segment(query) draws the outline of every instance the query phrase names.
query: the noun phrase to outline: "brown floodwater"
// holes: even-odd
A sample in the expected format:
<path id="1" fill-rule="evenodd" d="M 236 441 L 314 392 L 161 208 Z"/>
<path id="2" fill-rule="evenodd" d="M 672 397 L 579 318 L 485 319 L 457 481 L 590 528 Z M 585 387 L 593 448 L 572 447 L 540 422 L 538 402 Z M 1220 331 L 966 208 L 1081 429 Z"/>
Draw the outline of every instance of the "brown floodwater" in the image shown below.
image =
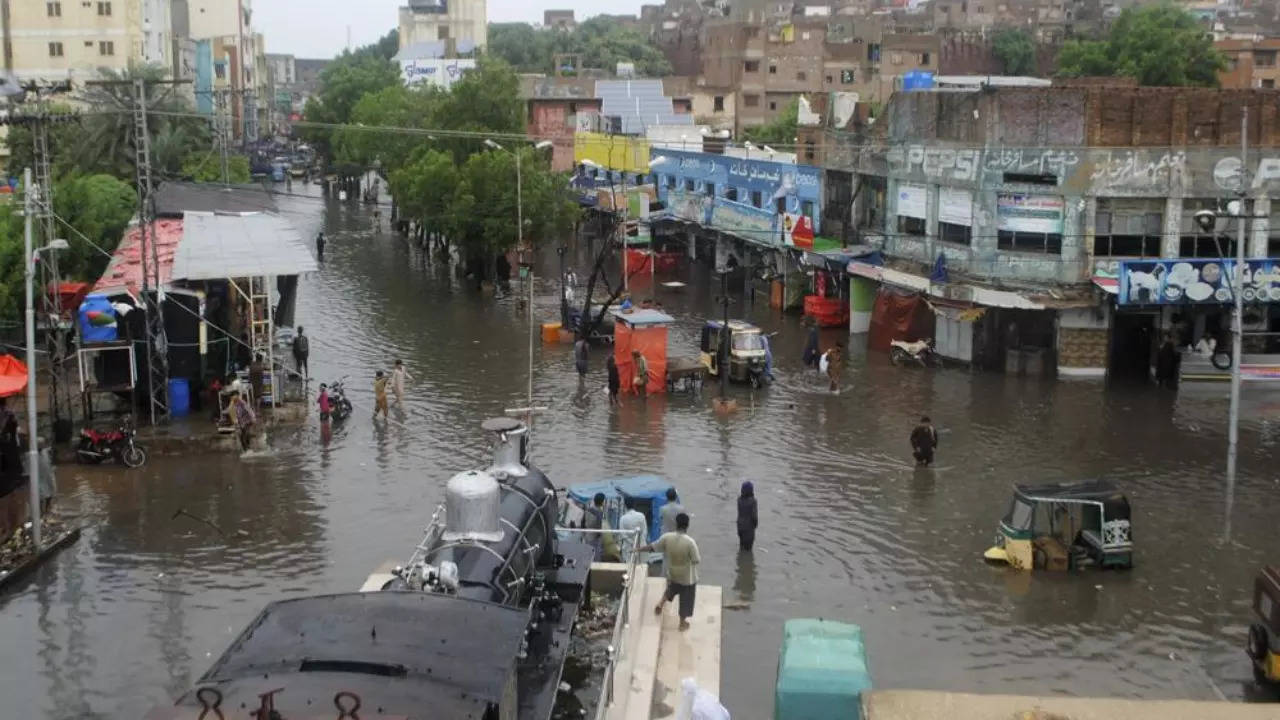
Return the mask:
<path id="1" fill-rule="evenodd" d="M 843 393 L 835 397 L 799 363 L 805 333 L 796 319 L 739 301 L 734 310 L 774 332 L 777 384 L 759 393 L 733 389 L 744 409 L 728 419 L 712 414 L 708 399 L 673 396 L 611 409 L 604 394 L 603 350 L 592 353 L 590 382 L 580 388 L 568 346 L 536 346 L 535 402 L 550 408 L 536 423 L 533 458 L 561 486 L 613 474 L 658 473 L 680 487 L 703 553 L 703 581 L 724 586 L 726 601 L 744 604 L 724 615 L 722 698 L 737 718 L 769 718 L 782 622 L 791 617 L 826 617 L 864 627 L 874 682 L 881 687 L 1162 698 L 1258 699 L 1243 650 L 1252 578 L 1260 563 L 1276 560 L 1280 396 L 1247 395 L 1231 542 L 1223 542 L 1226 391 L 1166 393 L 1152 388 L 892 368 L 882 356 L 853 352 Z M 375 233 L 359 207 L 298 198 L 284 208 L 308 237 L 323 225 L 329 240 L 323 270 L 302 280 L 298 318 L 312 336 L 312 374 L 322 380 L 347 375 L 358 412 L 325 448 L 316 422 L 272 435 L 269 451 L 250 456 L 164 457 L 136 471 L 65 466 L 60 471 L 61 505 L 86 524 L 82 539 L 0 599 L 0 691 L 7 718 L 133 718 L 170 699 L 200 675 L 265 603 L 289 596 L 354 590 L 381 561 L 408 557 L 452 473 L 480 465 L 488 452 L 478 422 L 525 403 L 528 334 L 524 316 L 512 298 L 484 298 L 396 237 Z M 1133 503 L 1137 566 L 1132 571 L 1029 575 L 984 565 L 979 554 L 990 544 L 1014 483 L 1109 478 L 1126 489 Z M 718 285 L 699 265 L 681 275 L 689 287 L 659 296 L 678 319 L 669 336 L 672 353 L 693 351 L 701 321 L 713 308 Z M 413 375 L 407 406 L 387 423 L 369 421 L 372 373 L 402 357 Z M 756 484 L 761 525 L 753 557 L 737 553 L 733 514 L 738 485 L 747 478 Z M 910 462 L 906 436 L 920 412 L 931 414 L 942 433 L 936 469 L 918 470 Z M 556 317 L 557 284 L 538 280 L 535 305 L 540 320 Z M 227 536 L 175 514 L 179 508 L 213 521 Z"/>

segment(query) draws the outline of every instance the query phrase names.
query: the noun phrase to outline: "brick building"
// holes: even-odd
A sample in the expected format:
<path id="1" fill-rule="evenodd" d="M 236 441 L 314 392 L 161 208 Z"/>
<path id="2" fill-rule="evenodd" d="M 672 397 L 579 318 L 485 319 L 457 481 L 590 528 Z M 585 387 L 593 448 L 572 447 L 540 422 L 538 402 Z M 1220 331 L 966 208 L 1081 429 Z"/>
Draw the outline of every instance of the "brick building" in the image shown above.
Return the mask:
<path id="1" fill-rule="evenodd" d="M 1192 221 L 1196 210 L 1218 208 L 1233 195 L 1230 186 L 1239 151 L 1242 107 L 1249 106 L 1249 138 L 1257 164 L 1250 167 L 1253 213 L 1269 218 L 1249 223 L 1245 253 L 1252 258 L 1280 257 L 1280 205 L 1269 198 L 1280 193 L 1280 92 L 1119 86 L 991 87 L 972 92 L 908 92 L 895 94 L 875 124 L 854 135 L 827 130 L 823 151 L 828 188 L 849 186 L 849 221 L 860 241 L 881 247 L 901 276 L 894 283 L 938 300 L 984 311 L 978 319 L 939 318 L 939 335 L 968 341 L 939 349 L 955 358 L 990 367 L 1006 367 L 1008 349 L 1028 348 L 1050 358 L 1063 373 L 1146 372 L 1154 339 L 1177 324 L 1200 334 L 1224 325 L 1220 306 L 1187 308 L 1119 306 L 1114 300 L 1127 261 L 1218 258 L 1235 253 L 1231 238 L 1205 236 Z M 926 269 L 943 257 L 952 282 L 930 283 Z"/>
<path id="2" fill-rule="evenodd" d="M 1280 63 L 1277 58 L 1280 53 L 1280 37 L 1273 37 L 1259 40 L 1249 39 L 1227 39 L 1216 42 L 1215 47 L 1227 57 L 1228 69 L 1218 75 L 1222 87 L 1239 89 L 1248 88 L 1280 88 Z"/>

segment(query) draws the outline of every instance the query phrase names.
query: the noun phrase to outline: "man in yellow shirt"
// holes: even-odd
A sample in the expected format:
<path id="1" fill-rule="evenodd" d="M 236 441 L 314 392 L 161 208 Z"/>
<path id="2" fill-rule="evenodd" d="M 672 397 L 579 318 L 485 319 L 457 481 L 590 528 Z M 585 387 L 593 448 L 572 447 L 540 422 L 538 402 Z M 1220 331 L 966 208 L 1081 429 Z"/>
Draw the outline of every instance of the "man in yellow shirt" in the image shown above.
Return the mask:
<path id="1" fill-rule="evenodd" d="M 676 518 L 676 531 L 663 534 L 654 542 L 637 549 L 642 552 L 655 551 L 664 553 L 667 572 L 667 587 L 662 600 L 655 608 L 655 613 L 661 614 L 666 603 L 678 597 L 679 601 L 680 630 L 686 630 L 690 627 L 689 620 L 693 613 L 697 580 L 697 567 L 701 560 L 696 542 L 688 534 L 690 518 L 686 513 L 679 513 Z"/>
<path id="2" fill-rule="evenodd" d="M 374 417 L 376 418 L 380 412 L 386 420 L 388 413 L 388 404 L 387 391 L 388 381 L 382 370 L 377 370 L 374 383 L 375 400 Z"/>

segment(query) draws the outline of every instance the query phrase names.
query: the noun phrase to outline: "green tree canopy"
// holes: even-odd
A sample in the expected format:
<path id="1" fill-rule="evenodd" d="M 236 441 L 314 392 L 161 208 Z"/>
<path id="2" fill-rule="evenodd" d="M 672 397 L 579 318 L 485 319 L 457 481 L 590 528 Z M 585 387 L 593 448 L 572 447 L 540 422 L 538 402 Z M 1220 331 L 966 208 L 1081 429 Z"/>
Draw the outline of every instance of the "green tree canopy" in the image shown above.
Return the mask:
<path id="1" fill-rule="evenodd" d="M 779 146 L 788 149 L 795 145 L 798 122 L 798 101 L 793 101 L 772 121 L 764 125 L 744 129 L 744 139 L 757 144 Z"/>
<path id="2" fill-rule="evenodd" d="M 223 183 L 221 154 L 215 151 L 196 150 L 187 154 L 182 162 L 181 175 L 185 179 L 201 183 Z M 248 156 L 234 154 L 228 156 L 226 181 L 231 184 L 244 184 L 252 181 L 251 168 Z"/>
<path id="3" fill-rule="evenodd" d="M 390 59 L 394 52 L 391 34 L 377 43 L 342 53 L 320 73 L 318 92 L 308 100 L 303 110 L 304 121 L 327 124 L 347 124 L 356 105 L 365 95 L 401 84 L 400 70 Z M 332 157 L 331 143 L 333 132 L 326 128 L 303 128 L 300 135 L 327 157 Z"/>
<path id="4" fill-rule="evenodd" d="M 1003 72 L 1008 75 L 1026 75 L 1036 72 L 1036 50 L 1034 41 L 1030 34 L 1024 30 L 1013 28 L 1005 28 L 997 31 L 993 39 L 992 51 L 995 57 L 1001 64 Z"/>
<path id="5" fill-rule="evenodd" d="M 670 74 L 672 67 L 662 51 L 637 30 L 621 26 L 602 18 L 592 18 L 580 24 L 571 32 L 552 30 L 538 30 L 525 23 L 490 24 L 487 52 L 522 71 L 529 72 L 553 72 L 554 55 L 558 53 L 580 54 L 585 66 L 613 72 L 618 62 L 633 62 L 640 76 L 658 77 Z"/>
<path id="6" fill-rule="evenodd" d="M 58 216 L 107 252 L 113 252 L 137 209 L 137 197 L 133 184 L 105 174 L 72 176 L 54 184 L 54 208 Z M 104 270 L 109 258 L 85 242 L 75 233 L 65 230 L 70 248 L 59 257 L 59 268 L 64 277 L 82 280 L 95 280 Z"/>
<path id="7" fill-rule="evenodd" d="M 1214 48 L 1212 35 L 1191 14 L 1171 3 L 1125 8 L 1104 40 L 1072 40 L 1063 45 L 1058 58 L 1059 76 L 1072 77 L 1096 75 L 1134 77 L 1143 86 L 1194 86 L 1213 87 L 1219 84 L 1217 73 L 1227 68 L 1224 56 Z"/>

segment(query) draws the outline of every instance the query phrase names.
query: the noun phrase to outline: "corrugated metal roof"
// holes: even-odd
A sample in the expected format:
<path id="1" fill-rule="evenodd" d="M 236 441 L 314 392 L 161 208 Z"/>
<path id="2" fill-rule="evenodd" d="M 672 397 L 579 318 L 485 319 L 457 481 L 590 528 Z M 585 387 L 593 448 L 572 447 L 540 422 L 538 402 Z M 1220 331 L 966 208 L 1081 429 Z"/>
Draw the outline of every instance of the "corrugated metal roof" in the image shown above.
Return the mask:
<path id="1" fill-rule="evenodd" d="M 223 214 L 188 211 L 184 216 L 182 238 L 173 261 L 172 278 L 183 280 L 199 280 L 229 278 L 291 275 L 318 270 L 318 266 L 308 245 L 293 225 L 279 216 L 267 213 Z"/>
<path id="2" fill-rule="evenodd" d="M 136 297 L 142 286 L 142 268 L 140 234 L 141 228 L 135 225 L 129 228 L 120 242 L 107 267 L 94 286 L 93 292 L 111 295 L 127 293 Z M 148 229 L 153 236 L 159 263 L 159 281 L 162 286 L 169 284 L 174 255 L 183 235 L 183 224 L 181 220 L 164 219 L 156 221 Z"/>

